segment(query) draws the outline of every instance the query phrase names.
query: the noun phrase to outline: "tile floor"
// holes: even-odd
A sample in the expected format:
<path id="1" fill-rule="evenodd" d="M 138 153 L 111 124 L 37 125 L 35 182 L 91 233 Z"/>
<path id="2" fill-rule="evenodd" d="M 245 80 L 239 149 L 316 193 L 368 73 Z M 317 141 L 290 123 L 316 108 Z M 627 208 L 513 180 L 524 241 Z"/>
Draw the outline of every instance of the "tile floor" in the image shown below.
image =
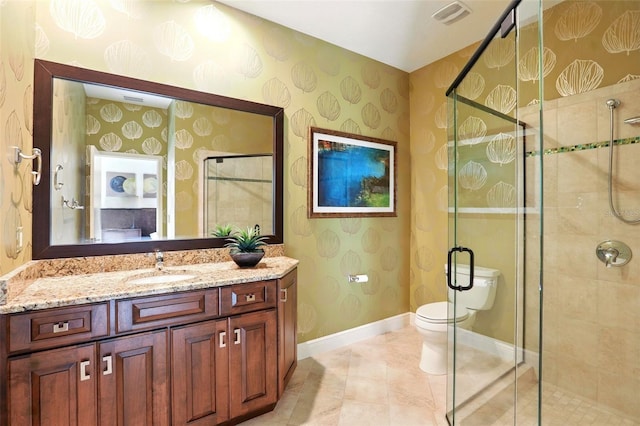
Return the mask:
<path id="1" fill-rule="evenodd" d="M 430 376 L 418 368 L 421 346 L 421 338 L 412 325 L 400 330 L 382 335 L 339 349 L 301 360 L 283 396 L 273 411 L 242 423 L 241 426 L 282 426 L 305 425 L 330 426 L 443 426 L 448 424 L 445 418 L 447 376 Z M 537 426 L 537 377 L 531 368 L 520 368 L 518 372 L 518 418 L 514 420 L 513 403 L 513 373 L 505 374 L 502 382 L 493 380 L 506 371 L 505 364 L 493 357 L 467 347 L 461 360 L 474 361 L 460 367 L 459 384 L 469 395 L 478 394 L 458 411 L 456 422 L 464 426 Z M 640 424 L 545 383 L 543 387 L 543 426 L 636 426 Z"/>
<path id="2" fill-rule="evenodd" d="M 444 416 L 446 403 L 446 376 L 429 376 L 418 368 L 421 346 L 421 337 L 412 326 L 398 331 L 388 333 L 339 349 L 301 360 L 281 400 L 273 411 L 243 423 L 242 426 L 257 425 L 262 426 L 307 425 L 330 426 L 379 426 L 394 425 L 409 426 L 448 425 Z"/>

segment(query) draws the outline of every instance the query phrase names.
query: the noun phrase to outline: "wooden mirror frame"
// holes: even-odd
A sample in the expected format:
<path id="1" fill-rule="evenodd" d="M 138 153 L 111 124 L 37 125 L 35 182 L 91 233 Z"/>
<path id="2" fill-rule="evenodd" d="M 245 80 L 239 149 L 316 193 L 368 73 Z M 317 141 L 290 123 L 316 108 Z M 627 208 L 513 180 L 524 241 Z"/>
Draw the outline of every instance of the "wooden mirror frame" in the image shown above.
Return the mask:
<path id="1" fill-rule="evenodd" d="M 181 100 L 273 117 L 273 159 L 274 163 L 273 188 L 273 224 L 274 234 L 266 235 L 268 244 L 283 244 L 283 162 L 284 112 L 283 108 L 182 88 L 71 66 L 36 59 L 34 74 L 33 145 L 42 150 L 42 174 L 40 184 L 33 187 L 32 242 L 32 259 L 45 259 L 153 252 L 157 250 L 165 251 L 187 250 L 224 247 L 225 238 L 202 238 L 142 241 L 136 242 L 71 244 L 67 245 L 51 245 L 51 166 L 50 162 L 52 129 L 53 95 L 53 84 L 54 78 L 126 88 L 136 91 L 152 93 Z"/>

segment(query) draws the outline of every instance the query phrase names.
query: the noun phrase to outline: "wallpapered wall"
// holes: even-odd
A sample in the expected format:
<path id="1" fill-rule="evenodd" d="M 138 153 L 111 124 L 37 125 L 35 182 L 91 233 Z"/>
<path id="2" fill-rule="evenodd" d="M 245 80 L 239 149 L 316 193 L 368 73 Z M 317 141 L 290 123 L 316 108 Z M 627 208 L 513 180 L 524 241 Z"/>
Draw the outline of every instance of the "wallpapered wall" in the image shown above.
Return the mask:
<path id="1" fill-rule="evenodd" d="M 0 272 L 6 273 L 30 259 L 31 223 L 31 213 L 32 209 L 30 164 L 23 162 L 17 167 L 12 161 L 13 151 L 10 147 L 15 146 L 19 147 L 27 153 L 31 154 L 33 121 L 32 113 L 33 105 L 33 66 L 29 64 L 29 58 L 33 58 L 34 44 L 34 37 L 28 29 L 33 22 L 33 8 L 29 3 L 9 2 L 0 5 L 0 116 L 3 157 L 0 163 L 0 211 L 2 226 L 2 250 L 0 250 Z M 18 247 L 17 228 L 24 231 L 23 248 Z"/>
<path id="2" fill-rule="evenodd" d="M 445 298 L 440 265 L 444 264 L 447 247 L 447 175 L 436 159 L 446 140 L 445 90 L 475 50 L 475 44 L 411 74 L 411 103 L 409 108 L 409 76 L 400 71 L 254 17 L 209 2 L 165 3 L 129 3 L 117 10 L 106 2 L 70 1 L 70 10 L 83 11 L 70 20 L 60 0 L 47 1 L 4 1 L 0 6 L 0 120 L 4 124 L 3 145 L 30 148 L 32 128 L 32 57 L 36 57 L 250 100 L 284 106 L 286 118 L 285 153 L 285 237 L 288 256 L 300 258 L 300 337 L 302 341 L 406 311 L 410 297 L 412 310 L 424 303 Z M 310 124 L 399 141 L 398 219 L 310 220 L 306 218 L 306 130 Z M 563 3 L 545 12 L 545 97 L 555 98 L 637 77 L 638 51 L 637 36 L 616 37 L 638 14 L 633 1 Z M 31 186 L 27 163 L 16 167 L 6 157 L 0 164 L 0 183 L 3 248 L 0 252 L 0 273 L 5 273 L 30 259 Z M 487 55 L 486 72 L 478 72 L 471 96 L 482 104 L 497 86 L 492 77 L 504 61 L 513 62 L 515 55 L 506 48 Z M 520 52 L 522 88 L 539 76 L 528 63 L 536 46 Z M 345 275 L 349 272 L 366 272 L 372 277 L 368 285 L 346 286 Z M 24 226 L 26 248 L 17 253 L 15 227 Z M 510 88 L 499 88 L 495 93 L 500 101 L 509 95 Z M 411 160 L 409 156 L 409 109 L 411 113 Z M 522 101 L 528 103 L 537 98 L 534 94 Z M 588 59 L 580 56 L 585 52 L 593 52 Z M 411 288 L 407 286 L 410 266 Z M 215 25 L 201 24 L 214 19 Z"/>
<path id="3" fill-rule="evenodd" d="M 409 75 L 404 72 L 274 24 L 209 1 L 171 2 L 115 2 L 88 0 L 52 0 L 48 1 L 5 1 L 0 6 L 2 28 L 0 121 L 6 123 L 3 143 L 31 148 L 33 57 L 234 97 L 285 107 L 285 245 L 287 255 L 299 259 L 299 340 L 304 341 L 408 311 L 409 249 L 407 242 L 410 215 L 409 144 Z M 307 132 L 309 125 L 398 141 L 398 217 L 392 218 L 306 219 Z M 29 247 L 16 254 L 14 238 L 16 224 L 23 224 L 26 242 L 31 240 L 31 204 L 27 165 L 14 168 L 9 161 L 3 159 L 1 172 L 6 190 L 2 190 L 3 249 L 0 255 L 0 272 L 5 273 L 30 259 Z M 366 273 L 371 278 L 367 284 L 349 285 L 345 276 L 350 273 Z"/>
<path id="4" fill-rule="evenodd" d="M 445 91 L 476 49 L 476 44 L 411 73 L 412 93 L 410 107 L 411 115 L 412 213 L 412 228 L 411 249 L 412 257 L 411 310 L 429 301 L 446 297 L 445 288 L 442 284 L 442 265 L 446 262 L 447 240 L 447 185 L 446 154 L 447 128 Z M 567 1 L 544 11 L 543 25 L 544 41 L 543 58 L 544 96 L 546 101 L 570 96 L 634 79 L 640 78 L 640 39 L 638 31 L 640 12 L 637 1 Z M 521 29 L 517 64 L 515 50 L 512 39 L 494 41 L 460 87 L 460 93 L 472 100 L 512 116 L 517 102 L 522 107 L 539 101 L 537 59 L 539 49 L 537 42 L 538 24 L 532 24 Z M 470 225 L 478 251 L 490 252 L 504 224 L 497 218 L 478 217 L 483 226 Z M 502 317 L 507 311 L 499 309 L 480 317 L 477 326 L 486 328 L 493 335 L 509 335 L 509 320 Z M 473 135 L 483 126 L 458 128 L 460 133 Z M 580 123 L 557 123 L 565 128 L 562 134 L 571 134 L 570 128 Z M 479 133 L 474 135 L 488 143 L 489 136 Z M 500 304 L 502 296 L 499 287 L 496 303 Z M 553 146 L 553 141 L 545 138 L 546 147 Z M 490 186 L 483 187 L 479 191 L 486 192 Z M 519 93 L 516 99 L 516 83 Z M 503 302 L 512 304 L 512 299 Z"/>

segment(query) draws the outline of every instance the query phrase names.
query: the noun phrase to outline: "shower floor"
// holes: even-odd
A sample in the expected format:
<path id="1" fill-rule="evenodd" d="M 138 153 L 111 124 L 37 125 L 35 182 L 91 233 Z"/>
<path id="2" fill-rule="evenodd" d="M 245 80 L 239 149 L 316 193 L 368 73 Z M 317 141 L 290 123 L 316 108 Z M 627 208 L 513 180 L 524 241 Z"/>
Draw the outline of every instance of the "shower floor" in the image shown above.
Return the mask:
<path id="1" fill-rule="evenodd" d="M 515 372 L 512 368 L 505 370 L 501 378 L 490 383 L 487 382 L 489 376 L 483 366 L 490 365 L 506 365 L 504 361 L 500 362 L 498 357 L 475 350 L 467 352 L 473 356 L 475 367 L 467 366 L 464 376 L 458 380 L 458 388 L 469 388 L 469 395 L 474 394 L 456 410 L 456 423 L 465 426 L 533 426 L 538 425 L 537 419 L 538 381 L 534 368 L 522 363 Z M 640 426 L 640 420 L 626 417 L 622 414 L 601 406 L 592 401 L 550 384 L 544 383 L 542 393 L 542 426 L 603 426 L 607 425 L 626 426 Z M 518 419 L 514 418 L 513 398 L 517 389 L 517 407 Z M 477 370 L 479 380 L 472 386 L 473 369 Z M 493 369 L 491 374 L 495 380 L 500 369 Z M 486 386 L 478 393 L 477 383 L 482 383 Z M 513 383 L 517 374 L 517 388 Z"/>

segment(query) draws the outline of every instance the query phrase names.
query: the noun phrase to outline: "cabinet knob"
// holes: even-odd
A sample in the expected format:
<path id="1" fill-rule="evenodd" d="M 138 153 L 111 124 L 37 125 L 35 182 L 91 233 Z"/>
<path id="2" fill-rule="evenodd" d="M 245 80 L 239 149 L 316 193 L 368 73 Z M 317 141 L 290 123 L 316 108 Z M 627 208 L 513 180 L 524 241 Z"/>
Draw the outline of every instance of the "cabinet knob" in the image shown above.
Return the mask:
<path id="1" fill-rule="evenodd" d="M 288 296 L 287 289 L 280 289 L 282 296 L 280 300 L 282 302 L 287 302 Z"/>
<path id="2" fill-rule="evenodd" d="M 112 357 L 111 355 L 107 355 L 102 358 L 102 361 L 106 363 L 106 367 L 103 371 L 103 375 L 108 375 L 112 374 Z"/>
<path id="3" fill-rule="evenodd" d="M 226 337 L 226 333 L 225 331 L 221 331 L 219 334 L 219 347 L 222 348 L 226 347 L 225 339 Z"/>
<path id="4" fill-rule="evenodd" d="M 236 345 L 241 343 L 241 330 L 239 329 L 234 329 L 235 338 L 234 343 Z"/>
<path id="5" fill-rule="evenodd" d="M 80 364 L 80 380 L 83 381 L 89 380 L 91 378 L 88 369 L 90 365 L 90 361 L 86 360 L 88 361 L 81 361 Z"/>

